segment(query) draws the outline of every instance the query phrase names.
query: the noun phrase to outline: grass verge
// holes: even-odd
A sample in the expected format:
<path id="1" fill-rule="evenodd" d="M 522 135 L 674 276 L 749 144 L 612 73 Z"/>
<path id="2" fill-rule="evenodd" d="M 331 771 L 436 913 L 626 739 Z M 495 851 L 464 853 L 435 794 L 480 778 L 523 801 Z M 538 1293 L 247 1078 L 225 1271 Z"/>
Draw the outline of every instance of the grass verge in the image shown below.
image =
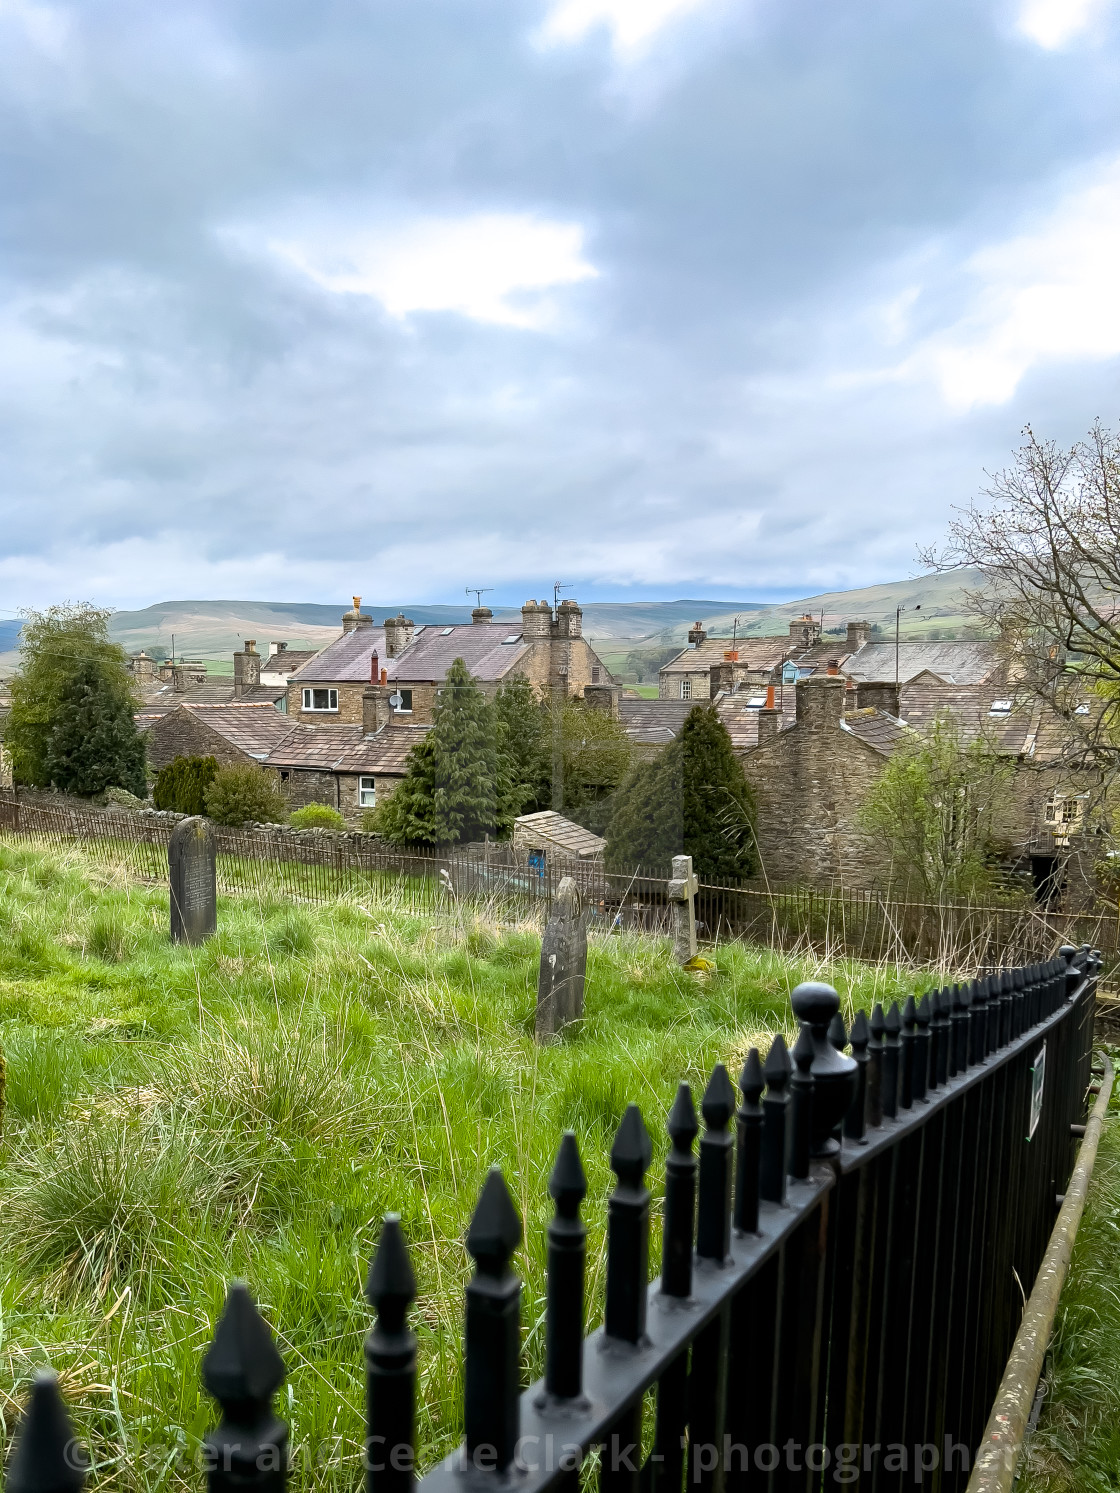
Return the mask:
<path id="1" fill-rule="evenodd" d="M 419 917 L 375 896 L 304 908 L 265 898 L 220 899 L 219 935 L 198 950 L 169 946 L 167 893 L 133 883 L 74 852 L 54 855 L 0 843 L 0 1038 L 8 1058 L 8 1107 L 0 1153 L 0 1434 L 6 1440 L 34 1368 L 48 1360 L 57 1370 L 95 1463 L 94 1486 L 151 1490 L 199 1484 L 198 1444 L 214 1415 L 199 1386 L 199 1363 L 231 1276 L 245 1277 L 269 1320 L 290 1370 L 277 1407 L 292 1426 L 295 1486 L 356 1487 L 362 1423 L 362 1337 L 371 1324 L 361 1287 L 383 1213 L 400 1210 L 420 1283 L 420 1455 L 428 1466 L 459 1439 L 461 1294 L 470 1266 L 461 1240 L 488 1166 L 500 1164 L 524 1218 L 522 1331 L 527 1374 L 541 1371 L 547 1179 L 562 1129 L 576 1130 L 589 1180 L 589 1323 L 601 1313 L 609 1141 L 628 1101 L 640 1103 L 655 1144 L 651 1184 L 660 1189 L 666 1113 L 680 1077 L 701 1087 L 716 1060 L 736 1069 L 748 1047 L 791 1025 L 789 991 L 801 979 L 826 977 L 840 989 L 847 1010 L 923 989 L 930 980 L 919 970 L 789 958 L 735 943 L 714 951 L 715 972 L 702 983 L 676 968 L 666 942 L 630 935 L 591 939 L 586 1017 L 562 1042 L 540 1048 L 532 1040 L 539 929 L 466 914 Z"/>

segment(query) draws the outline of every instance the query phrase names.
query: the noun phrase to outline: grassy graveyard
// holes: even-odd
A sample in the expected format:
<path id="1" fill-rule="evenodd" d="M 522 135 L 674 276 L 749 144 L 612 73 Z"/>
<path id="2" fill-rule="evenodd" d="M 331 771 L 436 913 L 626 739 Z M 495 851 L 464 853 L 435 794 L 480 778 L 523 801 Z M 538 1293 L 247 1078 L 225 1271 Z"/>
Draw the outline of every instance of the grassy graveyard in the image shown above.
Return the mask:
<path id="1" fill-rule="evenodd" d="M 628 1100 L 640 1103 L 654 1140 L 653 1191 L 659 1191 L 665 1117 L 680 1077 L 701 1088 L 716 1060 L 736 1071 L 747 1048 L 792 1025 L 788 993 L 803 978 L 831 979 L 850 1010 L 927 987 L 922 971 L 792 959 L 734 944 L 713 952 L 714 972 L 700 981 L 674 967 L 667 942 L 630 935 L 591 938 L 585 1019 L 560 1042 L 539 1048 L 532 1038 L 540 928 L 473 913 L 420 917 L 399 910 L 390 896 L 304 908 L 256 898 L 220 899 L 218 936 L 199 949 L 168 944 L 168 892 L 129 882 L 81 857 L 0 845 L 0 1039 L 7 1057 L 7 1103 L 0 1153 L 0 1434 L 6 1439 L 35 1366 L 55 1366 L 95 1463 L 95 1485 L 150 1489 L 200 1484 L 195 1451 L 214 1414 L 199 1385 L 199 1363 L 231 1276 L 245 1277 L 271 1324 L 290 1371 L 277 1408 L 291 1424 L 298 1485 L 356 1487 L 363 1398 L 361 1341 L 372 1320 L 361 1289 L 382 1214 L 400 1211 L 418 1276 L 422 1463 L 427 1466 L 458 1440 L 461 1295 L 470 1264 L 461 1241 L 487 1167 L 500 1164 L 524 1218 L 522 1340 L 529 1373 L 540 1372 L 547 1178 L 563 1128 L 577 1131 L 588 1180 L 590 1324 L 601 1310 L 609 1143 Z"/>

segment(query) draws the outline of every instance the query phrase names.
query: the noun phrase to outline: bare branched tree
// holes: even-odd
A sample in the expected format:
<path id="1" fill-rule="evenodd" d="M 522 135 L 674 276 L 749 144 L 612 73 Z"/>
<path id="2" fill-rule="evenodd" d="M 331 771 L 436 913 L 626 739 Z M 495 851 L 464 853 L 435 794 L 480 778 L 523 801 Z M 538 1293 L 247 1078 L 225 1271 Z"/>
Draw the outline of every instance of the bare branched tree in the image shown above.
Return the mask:
<path id="1" fill-rule="evenodd" d="M 968 565 L 981 571 L 986 584 L 967 594 L 966 607 L 999 641 L 1013 681 L 1052 709 L 1063 726 L 1062 754 L 1069 765 L 1093 768 L 1112 779 L 1120 769 L 1120 436 L 1097 422 L 1086 437 L 1068 449 L 1037 439 L 1030 427 L 1012 465 L 994 476 L 978 501 L 955 513 L 944 549 L 923 553 L 923 562 L 940 571 Z"/>

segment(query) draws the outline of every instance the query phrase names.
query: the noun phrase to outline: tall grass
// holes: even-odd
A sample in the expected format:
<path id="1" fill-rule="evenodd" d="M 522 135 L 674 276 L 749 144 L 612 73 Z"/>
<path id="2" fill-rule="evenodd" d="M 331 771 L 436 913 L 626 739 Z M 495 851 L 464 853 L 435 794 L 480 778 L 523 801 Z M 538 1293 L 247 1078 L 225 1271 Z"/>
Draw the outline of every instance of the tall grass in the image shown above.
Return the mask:
<path id="1" fill-rule="evenodd" d="M 667 943 L 636 935 L 591 938 L 585 1018 L 559 1042 L 539 1048 L 532 1039 L 539 929 L 461 910 L 420 918 L 378 892 L 308 910 L 261 898 L 221 899 L 218 935 L 201 949 L 169 945 L 167 895 L 83 860 L 0 846 L 0 1039 L 7 1050 L 10 1104 L 0 1156 L 0 1440 L 7 1436 L 35 1365 L 56 1366 L 94 1460 L 96 1485 L 151 1490 L 199 1484 L 198 1442 L 214 1415 L 199 1386 L 199 1363 L 231 1276 L 246 1277 L 273 1329 L 290 1370 L 279 1408 L 291 1425 L 299 1486 L 353 1488 L 357 1484 L 363 1394 L 361 1341 L 371 1322 L 361 1285 L 383 1213 L 401 1211 L 419 1279 L 420 1445 L 427 1466 L 459 1438 L 461 1294 L 470 1264 L 461 1241 L 488 1166 L 501 1165 L 525 1219 L 523 1327 L 528 1374 L 541 1369 L 547 1179 L 562 1129 L 576 1130 L 589 1180 L 589 1322 L 601 1312 L 609 1140 L 628 1101 L 639 1102 L 661 1158 L 666 1114 L 680 1077 L 701 1085 L 718 1059 L 736 1067 L 748 1047 L 791 1025 L 789 992 L 801 979 L 825 977 L 840 988 L 847 1011 L 924 988 L 925 972 L 723 945 L 702 982 L 675 967 Z"/>

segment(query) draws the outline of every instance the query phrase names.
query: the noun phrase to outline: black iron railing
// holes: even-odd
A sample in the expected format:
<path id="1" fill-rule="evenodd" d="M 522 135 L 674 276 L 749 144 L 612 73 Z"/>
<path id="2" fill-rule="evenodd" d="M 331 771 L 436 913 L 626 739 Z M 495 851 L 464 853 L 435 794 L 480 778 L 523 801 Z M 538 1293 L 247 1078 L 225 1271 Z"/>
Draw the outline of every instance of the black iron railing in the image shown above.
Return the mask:
<path id="1" fill-rule="evenodd" d="M 465 1292 L 464 1443 L 423 1478 L 423 1493 L 574 1490 L 595 1472 L 602 1493 L 746 1493 L 752 1489 L 813 1489 L 853 1482 L 874 1490 L 962 1488 L 1068 1177 L 1090 1086 L 1092 1015 L 1099 958 L 1066 946 L 1056 958 L 858 1016 L 846 1034 L 831 987 L 806 984 L 793 994 L 801 1032 L 791 1054 L 776 1036 L 764 1063 L 752 1048 L 735 1088 L 718 1064 L 701 1100 L 702 1131 L 686 1084 L 669 1112 L 661 1278 L 648 1283 L 651 1141 L 637 1106 L 628 1107 L 610 1153 L 617 1184 L 609 1200 L 605 1322 L 584 1337 L 584 1173 L 573 1133 L 563 1136 L 549 1186 L 556 1212 L 549 1226 L 545 1377 L 520 1389 L 520 1281 L 511 1267 L 522 1225 L 500 1171 L 489 1173 L 466 1236 L 476 1271 Z M 285 1368 L 244 1286 L 234 1285 L 201 1372 L 223 1415 L 204 1448 L 211 1493 L 283 1488 L 288 1433 L 271 1408 Z M 417 1347 L 406 1320 L 416 1289 L 398 1218 L 386 1218 L 367 1284 L 378 1321 L 367 1339 L 366 1493 L 405 1493 L 414 1484 Z M 77 1492 L 85 1476 L 55 1381 L 48 1374 L 36 1382 L 8 1472 L 7 1493 Z"/>

